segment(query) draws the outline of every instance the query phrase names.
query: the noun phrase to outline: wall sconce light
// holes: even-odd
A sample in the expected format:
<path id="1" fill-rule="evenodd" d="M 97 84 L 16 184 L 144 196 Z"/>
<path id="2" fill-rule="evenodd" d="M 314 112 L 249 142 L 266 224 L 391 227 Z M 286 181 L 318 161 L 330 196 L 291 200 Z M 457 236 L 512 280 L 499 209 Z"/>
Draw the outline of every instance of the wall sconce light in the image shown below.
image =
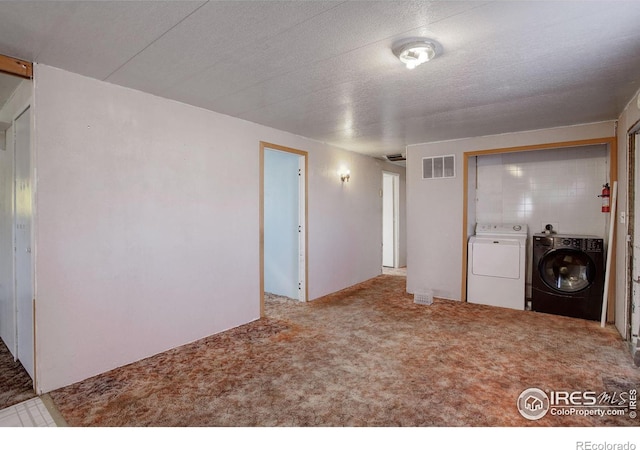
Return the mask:
<path id="1" fill-rule="evenodd" d="M 340 178 L 343 183 L 346 181 L 347 183 L 350 179 L 350 171 L 348 170 L 342 170 L 339 175 L 340 175 Z"/>

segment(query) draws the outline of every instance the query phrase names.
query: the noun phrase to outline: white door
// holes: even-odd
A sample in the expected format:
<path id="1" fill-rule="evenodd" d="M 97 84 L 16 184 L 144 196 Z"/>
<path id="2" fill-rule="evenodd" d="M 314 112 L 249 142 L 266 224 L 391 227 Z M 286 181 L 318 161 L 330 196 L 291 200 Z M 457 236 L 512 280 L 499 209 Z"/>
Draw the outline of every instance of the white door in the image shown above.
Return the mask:
<path id="1" fill-rule="evenodd" d="M 306 301 L 306 231 L 306 188 L 305 184 L 306 176 L 306 161 L 304 156 L 298 155 L 298 224 L 298 286 L 298 300 L 302 301 Z"/>
<path id="2" fill-rule="evenodd" d="M 16 327 L 16 312 L 14 286 L 15 288 L 14 265 L 15 261 L 14 250 L 15 245 L 14 234 L 15 221 L 14 208 L 15 197 L 14 192 L 15 177 L 14 172 L 14 127 L 12 123 L 4 136 L 0 132 L 0 139 L 4 138 L 5 142 L 0 144 L 0 283 L 0 337 L 4 342 L 12 355 L 17 358 Z"/>
<path id="3" fill-rule="evenodd" d="M 32 255 L 32 220 L 33 216 L 32 205 L 30 146 L 30 112 L 28 108 L 15 122 L 15 230 L 15 289 L 17 325 L 17 353 L 18 359 L 31 377 L 34 378 L 34 354 L 33 301 L 34 297 Z"/>
<path id="4" fill-rule="evenodd" d="M 398 206 L 397 202 L 399 178 L 398 174 L 383 173 L 383 241 L 382 245 L 383 251 L 382 265 L 385 267 L 397 267 L 397 240 Z"/>
<path id="5" fill-rule="evenodd" d="M 264 156 L 264 288 L 266 292 L 306 301 L 305 271 L 305 213 L 304 209 L 305 197 L 304 169 L 305 165 L 304 156 L 284 151 L 265 149 Z"/>

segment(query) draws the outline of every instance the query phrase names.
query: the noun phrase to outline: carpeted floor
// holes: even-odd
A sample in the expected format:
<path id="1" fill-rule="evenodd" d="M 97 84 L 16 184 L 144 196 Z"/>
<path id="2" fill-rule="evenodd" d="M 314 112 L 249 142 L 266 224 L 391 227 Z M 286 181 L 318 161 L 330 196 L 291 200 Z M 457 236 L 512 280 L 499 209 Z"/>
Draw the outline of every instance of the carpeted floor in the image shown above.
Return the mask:
<path id="1" fill-rule="evenodd" d="M 303 304 L 284 298 L 267 298 L 264 319 L 137 362 L 50 393 L 56 405 L 70 426 L 335 426 L 639 426 L 640 419 L 625 417 L 557 416 L 549 414 L 537 421 L 524 420 L 515 407 L 522 390 L 532 387 L 548 390 L 611 392 L 640 387 L 640 370 L 634 366 L 615 328 L 601 328 L 597 322 L 436 299 L 431 306 L 416 305 L 405 291 L 405 278 L 384 275 L 319 300 Z"/>
<path id="2" fill-rule="evenodd" d="M 32 398 L 36 396 L 33 390 L 33 384 L 31 379 L 26 371 L 19 362 L 14 361 L 13 357 L 3 341 L 0 338 L 0 410 Z"/>

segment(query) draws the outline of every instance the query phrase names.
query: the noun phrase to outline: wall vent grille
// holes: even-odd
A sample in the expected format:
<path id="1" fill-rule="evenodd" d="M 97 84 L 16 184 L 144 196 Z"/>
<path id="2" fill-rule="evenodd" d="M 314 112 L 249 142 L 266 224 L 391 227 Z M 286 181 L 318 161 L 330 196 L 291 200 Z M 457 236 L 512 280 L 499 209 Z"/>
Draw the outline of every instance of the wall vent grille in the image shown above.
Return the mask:
<path id="1" fill-rule="evenodd" d="M 455 155 L 445 155 L 443 156 L 426 157 L 422 159 L 422 178 L 424 179 L 455 178 Z"/>

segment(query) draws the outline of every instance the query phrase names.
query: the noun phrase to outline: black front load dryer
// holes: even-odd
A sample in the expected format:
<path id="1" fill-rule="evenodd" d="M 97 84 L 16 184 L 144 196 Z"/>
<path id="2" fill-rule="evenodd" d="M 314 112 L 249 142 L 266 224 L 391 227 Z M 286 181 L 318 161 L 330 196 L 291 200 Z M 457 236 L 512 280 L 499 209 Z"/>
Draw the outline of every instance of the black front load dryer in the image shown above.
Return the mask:
<path id="1" fill-rule="evenodd" d="M 533 236 L 532 293 L 532 311 L 600 321 L 601 317 L 604 282 L 605 259 L 603 239 L 590 236 L 570 236 L 538 234 Z"/>

